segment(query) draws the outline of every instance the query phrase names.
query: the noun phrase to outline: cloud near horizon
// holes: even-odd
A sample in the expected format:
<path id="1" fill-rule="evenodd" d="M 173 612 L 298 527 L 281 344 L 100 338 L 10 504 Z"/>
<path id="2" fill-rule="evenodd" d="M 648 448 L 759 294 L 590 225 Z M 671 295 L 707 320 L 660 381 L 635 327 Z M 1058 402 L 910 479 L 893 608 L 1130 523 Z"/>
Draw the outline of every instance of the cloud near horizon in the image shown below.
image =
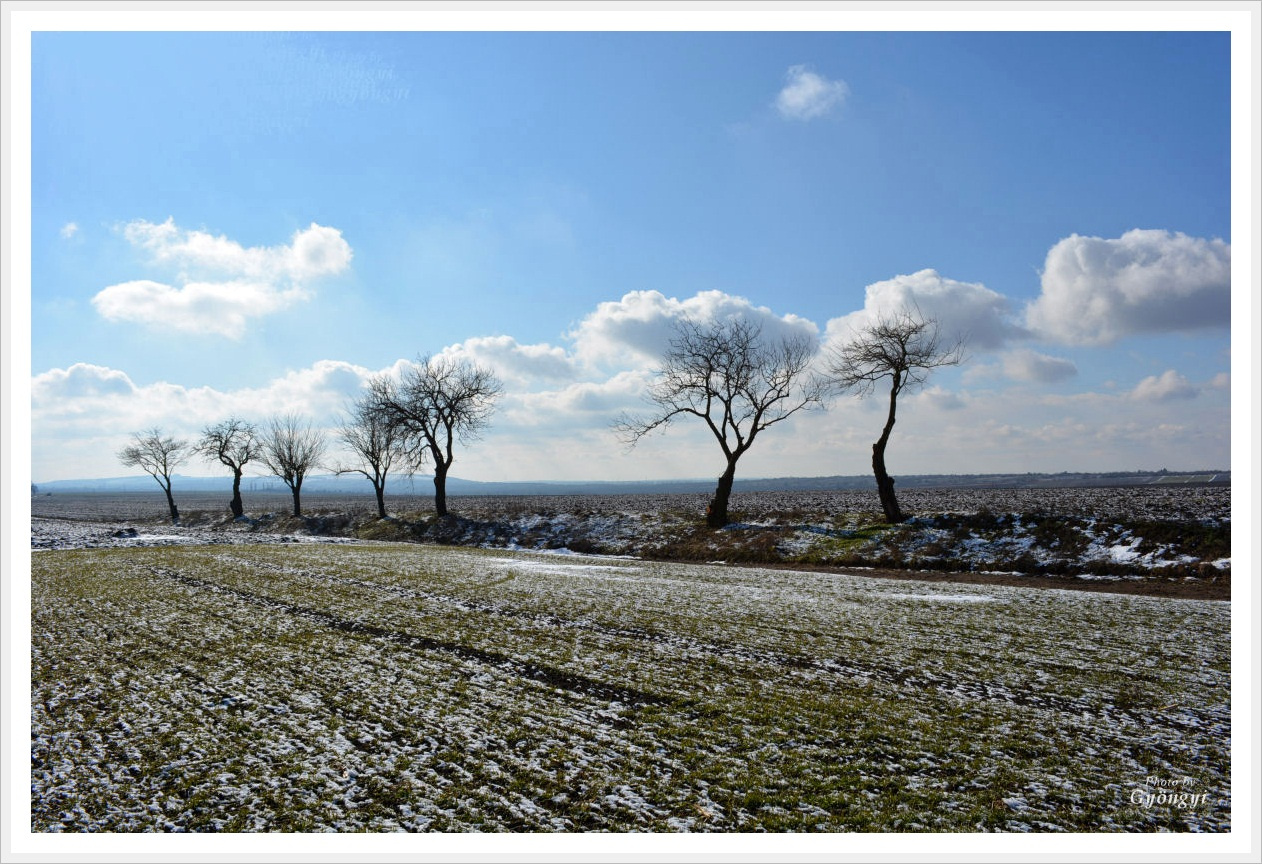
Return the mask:
<path id="1" fill-rule="evenodd" d="M 1042 276 L 1042 293 L 1026 310 L 1026 324 L 1039 339 L 1071 345 L 1106 346 L 1132 335 L 1198 331 L 1229 327 L 1231 283 L 1230 246 L 1220 239 L 1208 240 L 1162 230 L 1135 229 L 1115 239 L 1073 235 L 1058 242 L 1048 251 Z"/>
<path id="2" fill-rule="evenodd" d="M 170 217 L 163 224 L 137 220 L 123 226 L 122 234 L 132 246 L 148 253 L 154 265 L 175 269 L 180 287 L 149 279 L 131 280 L 106 287 L 91 300 L 95 308 L 106 320 L 134 322 L 156 328 L 197 333 L 210 333 L 239 340 L 251 319 L 279 311 L 311 297 L 309 284 L 315 280 L 344 272 L 349 266 L 353 252 L 339 230 L 314 223 L 294 233 L 288 246 L 243 248 L 238 242 L 202 231 L 180 229 Z"/>
<path id="3" fill-rule="evenodd" d="M 819 326 L 802 317 L 777 313 L 737 296 L 711 290 L 681 299 L 653 291 L 635 291 L 599 305 L 567 334 L 564 344 L 524 344 L 507 335 L 472 337 L 436 353 L 489 366 L 507 385 L 483 440 L 459 453 L 459 472 L 471 479 L 557 479 L 707 476 L 715 459 L 714 444 L 700 424 L 688 424 L 627 451 L 610 426 L 621 413 L 643 411 L 645 392 L 678 321 L 743 317 L 759 323 L 767 334 L 819 337 Z M 1172 369 L 1115 392 L 1052 394 L 1035 387 L 962 389 L 943 377 L 918 394 L 898 420 L 898 471 L 942 474 L 942 460 L 959 459 L 961 441 L 995 470 L 1111 470 L 1128 459 L 1127 436 L 1145 436 L 1160 463 L 1178 464 L 1190 453 L 1204 453 L 1208 464 L 1228 465 L 1229 431 L 1203 419 L 1180 427 L 1168 403 L 1199 396 L 1198 412 L 1218 416 L 1230 411 L 1226 371 L 1199 385 Z M 228 390 L 161 381 L 139 384 L 123 370 L 83 362 L 32 377 L 33 470 L 36 481 L 116 475 L 113 455 L 133 431 L 158 426 L 178 437 L 195 437 L 205 425 L 234 416 L 260 423 L 275 413 L 299 412 L 332 434 L 340 415 L 374 375 L 396 376 L 416 358 L 401 358 L 378 370 L 331 358 L 279 373 L 257 385 Z M 1064 381 L 1078 372 L 1073 360 L 1007 345 L 1026 336 L 1007 316 L 1008 300 L 981 284 L 960 282 L 928 270 L 869 285 L 863 309 L 828 322 L 827 339 L 834 339 L 878 315 L 913 305 L 943 321 L 944 338 L 959 330 L 974 335 L 971 353 L 993 352 L 996 356 L 959 381 L 990 377 L 1037 385 Z M 879 423 L 880 400 L 839 400 L 829 409 L 778 427 L 742 464 L 743 477 L 863 473 Z M 1091 446 L 1067 450 L 1077 433 Z"/>

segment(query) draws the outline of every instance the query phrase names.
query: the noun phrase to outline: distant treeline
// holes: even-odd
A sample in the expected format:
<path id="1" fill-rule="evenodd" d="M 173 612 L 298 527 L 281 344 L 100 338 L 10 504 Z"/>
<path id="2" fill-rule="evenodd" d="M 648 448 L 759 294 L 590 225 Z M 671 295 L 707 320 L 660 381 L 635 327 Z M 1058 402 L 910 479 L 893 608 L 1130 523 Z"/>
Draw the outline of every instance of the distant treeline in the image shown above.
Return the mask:
<path id="1" fill-rule="evenodd" d="M 902 489 L 953 488 L 1055 488 L 1159 485 L 1230 485 L 1230 471 L 1169 472 L 1164 470 L 1147 472 L 979 474 L 898 475 L 897 486 Z M 587 495 L 712 493 L 714 479 L 638 481 L 485 482 L 448 478 L 448 493 L 454 495 Z M 736 479 L 735 492 L 859 490 L 876 489 L 873 475 Z M 143 476 L 89 480 L 67 480 L 33 484 L 32 494 L 69 493 L 154 492 L 152 477 Z M 307 478 L 302 489 L 309 494 L 372 494 L 372 487 L 363 477 L 322 475 Z M 231 492 L 231 477 L 187 477 L 176 475 L 177 487 L 184 492 Z M 427 495 L 433 492 L 429 476 L 390 478 L 386 488 L 390 495 Z M 277 478 L 249 477 L 243 479 L 243 489 L 253 493 L 288 493 L 288 489 Z"/>

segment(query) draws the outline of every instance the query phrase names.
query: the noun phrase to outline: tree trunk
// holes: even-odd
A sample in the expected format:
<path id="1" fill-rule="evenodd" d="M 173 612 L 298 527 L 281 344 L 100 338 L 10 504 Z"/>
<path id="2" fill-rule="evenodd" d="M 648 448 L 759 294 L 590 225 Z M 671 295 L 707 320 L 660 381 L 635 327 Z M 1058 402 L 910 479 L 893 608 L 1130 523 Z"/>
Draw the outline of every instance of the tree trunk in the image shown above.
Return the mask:
<path id="1" fill-rule="evenodd" d="M 172 522 L 175 526 L 179 524 L 179 514 L 177 506 L 174 501 L 171 489 L 169 483 L 163 486 L 164 491 L 167 499 Z"/>
<path id="2" fill-rule="evenodd" d="M 379 517 L 386 520 L 387 516 L 384 500 L 384 479 L 381 483 L 373 482 L 375 492 Z"/>
<path id="3" fill-rule="evenodd" d="M 436 462 L 433 482 L 435 489 L 435 509 L 439 518 L 444 517 L 448 515 L 445 484 L 448 467 L 440 462 Z"/>
<path id="4" fill-rule="evenodd" d="M 887 438 L 883 436 L 881 440 L 873 445 L 873 457 L 872 462 L 880 501 L 887 522 L 891 524 L 897 524 L 905 521 L 906 517 L 901 511 L 895 496 L 894 485 L 894 479 L 888 475 L 884 461 L 884 451 Z"/>
<path id="5" fill-rule="evenodd" d="M 736 464 L 735 460 L 730 460 L 725 472 L 719 477 L 713 500 L 707 509 L 706 518 L 707 525 L 712 528 L 721 528 L 728 524 L 728 506 L 731 492 L 733 487 Z"/>
<path id="6" fill-rule="evenodd" d="M 894 489 L 894 479 L 887 474 L 884 457 L 886 447 L 896 420 L 896 399 L 902 383 L 900 374 L 895 373 L 891 387 L 888 416 L 880 438 L 874 443 L 872 463 L 881 505 L 887 522 L 891 524 L 898 524 L 906 520 L 897 502 Z"/>
<path id="7" fill-rule="evenodd" d="M 300 494 L 300 484 L 291 487 L 293 500 L 293 517 L 301 517 Z"/>
<path id="8" fill-rule="evenodd" d="M 241 471 L 234 471 L 233 487 L 232 488 L 233 495 L 230 504 L 230 508 L 234 518 L 239 518 L 243 516 L 244 510 L 240 491 L 241 477 Z"/>

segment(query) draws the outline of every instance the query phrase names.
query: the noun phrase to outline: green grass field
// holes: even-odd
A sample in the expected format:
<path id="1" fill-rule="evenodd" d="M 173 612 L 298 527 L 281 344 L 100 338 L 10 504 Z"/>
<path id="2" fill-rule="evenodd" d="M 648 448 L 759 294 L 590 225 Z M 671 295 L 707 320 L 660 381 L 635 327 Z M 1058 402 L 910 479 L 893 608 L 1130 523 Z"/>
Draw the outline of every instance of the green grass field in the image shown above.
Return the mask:
<path id="1" fill-rule="evenodd" d="M 1230 831 L 1229 603 L 876 579 L 854 576 L 417 546 L 288 544 L 48 551 L 32 554 L 32 831 L 1079 831 Z"/>

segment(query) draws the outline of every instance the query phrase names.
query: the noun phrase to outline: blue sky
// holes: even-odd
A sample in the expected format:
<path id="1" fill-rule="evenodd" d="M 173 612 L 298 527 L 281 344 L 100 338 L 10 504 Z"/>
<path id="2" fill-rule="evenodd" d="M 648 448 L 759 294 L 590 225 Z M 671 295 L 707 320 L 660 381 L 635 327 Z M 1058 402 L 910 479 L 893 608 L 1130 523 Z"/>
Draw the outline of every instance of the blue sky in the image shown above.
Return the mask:
<path id="1" fill-rule="evenodd" d="M 1230 33 L 1223 32 L 804 32 L 34 32 L 31 47 L 31 380 L 33 481 L 128 474 L 112 456 L 132 431 L 156 425 L 182 437 L 232 415 L 261 420 L 278 410 L 297 410 L 328 426 L 366 379 L 426 354 L 448 353 L 492 366 L 507 385 L 489 433 L 458 455 L 453 474 L 477 480 L 618 479 L 718 475 L 722 457 L 701 430 L 678 427 L 627 452 L 609 428 L 620 411 L 638 409 L 671 325 L 682 317 L 746 314 L 776 332 L 807 332 L 829 347 L 872 316 L 912 301 L 970 340 L 969 360 L 903 400 L 887 459 L 892 473 L 1231 468 L 1231 314 L 1232 174 Z M 740 476 L 866 474 L 882 400 L 837 399 L 829 409 L 772 429 L 743 461 Z"/>

